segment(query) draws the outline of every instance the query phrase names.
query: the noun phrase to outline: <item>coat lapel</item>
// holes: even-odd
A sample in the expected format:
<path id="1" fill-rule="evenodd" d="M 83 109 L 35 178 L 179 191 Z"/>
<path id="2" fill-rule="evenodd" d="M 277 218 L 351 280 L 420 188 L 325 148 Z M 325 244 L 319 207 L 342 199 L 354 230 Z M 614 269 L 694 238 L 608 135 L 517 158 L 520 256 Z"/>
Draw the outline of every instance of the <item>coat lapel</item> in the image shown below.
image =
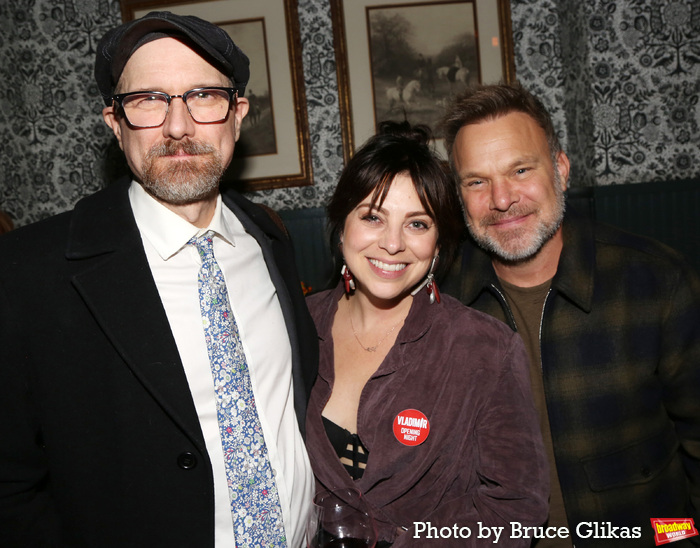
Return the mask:
<path id="1" fill-rule="evenodd" d="M 125 183 L 111 187 L 80 202 L 75 209 L 66 256 L 72 266 L 72 282 L 102 330 L 124 362 L 162 408 L 193 442 L 204 452 L 205 447 L 197 415 L 184 371 L 171 330 L 146 258 L 140 235 L 132 214 Z"/>
<path id="2" fill-rule="evenodd" d="M 314 328 L 301 294 L 301 284 L 298 278 L 290 245 L 281 240 L 284 236 L 267 213 L 235 192 L 227 192 L 222 195 L 225 204 L 239 219 L 248 233 L 256 239 L 261 248 L 273 285 L 275 286 L 291 344 L 295 410 L 301 432 L 305 435 L 305 419 L 308 396 L 316 376 L 318 357 L 318 345 L 316 335 L 308 330 Z M 292 295 L 293 290 L 299 295 Z"/>

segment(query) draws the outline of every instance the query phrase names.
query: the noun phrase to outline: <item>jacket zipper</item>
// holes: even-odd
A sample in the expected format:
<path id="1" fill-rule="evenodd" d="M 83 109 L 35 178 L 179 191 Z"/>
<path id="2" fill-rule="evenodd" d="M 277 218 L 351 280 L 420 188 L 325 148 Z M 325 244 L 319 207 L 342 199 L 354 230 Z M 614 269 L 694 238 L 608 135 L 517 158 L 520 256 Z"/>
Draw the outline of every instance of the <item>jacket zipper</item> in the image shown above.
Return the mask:
<path id="1" fill-rule="evenodd" d="M 504 295 L 495 284 L 491 283 L 490 285 L 497 294 L 501 301 L 504 308 L 513 327 L 518 331 L 517 324 L 507 300 Z M 543 372 L 542 351 L 542 334 L 544 319 L 544 315 L 548 300 L 552 290 L 550 287 L 544 300 L 540 321 L 538 338 L 540 349 L 540 368 Z"/>
<path id="2" fill-rule="evenodd" d="M 517 332 L 518 330 L 516 322 L 509 305 L 504 295 L 500 290 L 495 284 L 491 283 L 490 285 L 497 294 L 501 300 L 503 306 L 508 315 L 510 321 L 512 326 Z"/>
<path id="3" fill-rule="evenodd" d="M 543 330 L 544 316 L 548 300 L 549 297 L 552 291 L 551 286 L 545 297 L 542 310 L 538 335 L 540 351 L 540 367 L 542 372 L 543 370 L 542 345 L 542 334 Z"/>
<path id="4" fill-rule="evenodd" d="M 547 293 L 544 300 L 541 316 L 538 336 L 540 349 L 540 368 L 543 372 L 542 345 L 542 335 L 544 320 L 544 316 L 549 297 L 553 290 L 550 288 Z M 504 295 L 493 282 L 491 286 L 500 298 L 513 326 L 517 330 L 517 325 L 509 305 Z M 572 547 L 576 548 L 576 546 L 572 541 Z"/>

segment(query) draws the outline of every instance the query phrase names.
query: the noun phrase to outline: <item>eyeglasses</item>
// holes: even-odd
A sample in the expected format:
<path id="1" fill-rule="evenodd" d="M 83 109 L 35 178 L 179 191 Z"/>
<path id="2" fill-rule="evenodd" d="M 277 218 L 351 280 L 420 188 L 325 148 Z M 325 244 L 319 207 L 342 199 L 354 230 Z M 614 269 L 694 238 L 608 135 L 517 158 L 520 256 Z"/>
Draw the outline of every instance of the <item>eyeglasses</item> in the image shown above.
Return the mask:
<path id="1" fill-rule="evenodd" d="M 172 98 L 181 98 L 185 104 L 189 113 L 197 123 L 213 123 L 220 122 L 226 119 L 233 100 L 238 97 L 236 88 L 218 87 L 192 89 L 180 95 L 170 95 L 164 92 L 148 91 L 138 91 L 115 95 L 112 98 L 121 108 L 130 126 L 137 128 L 151 128 L 160 126 L 165 122 Z"/>

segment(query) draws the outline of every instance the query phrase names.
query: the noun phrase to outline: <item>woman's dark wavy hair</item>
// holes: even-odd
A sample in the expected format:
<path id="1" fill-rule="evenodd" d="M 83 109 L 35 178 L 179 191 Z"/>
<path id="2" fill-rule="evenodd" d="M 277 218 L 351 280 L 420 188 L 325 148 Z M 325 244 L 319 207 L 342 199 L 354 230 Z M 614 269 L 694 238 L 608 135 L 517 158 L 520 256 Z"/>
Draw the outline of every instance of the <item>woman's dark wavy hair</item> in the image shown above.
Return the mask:
<path id="1" fill-rule="evenodd" d="M 463 217 L 457 192 L 450 175 L 448 166 L 430 148 L 431 130 L 425 125 L 411 125 L 407 122 L 382 122 L 376 135 L 367 140 L 348 163 L 341 174 L 336 188 L 327 208 L 332 250 L 337 249 L 336 262 L 340 262 L 339 240 L 347 217 L 366 197 L 370 196 L 371 207 L 381 207 L 396 175 L 405 173 L 410 177 L 421 203 L 436 225 L 438 233 L 437 243 L 440 250 L 440 258 L 436 275 L 444 273 L 452 262 L 464 231 Z"/>

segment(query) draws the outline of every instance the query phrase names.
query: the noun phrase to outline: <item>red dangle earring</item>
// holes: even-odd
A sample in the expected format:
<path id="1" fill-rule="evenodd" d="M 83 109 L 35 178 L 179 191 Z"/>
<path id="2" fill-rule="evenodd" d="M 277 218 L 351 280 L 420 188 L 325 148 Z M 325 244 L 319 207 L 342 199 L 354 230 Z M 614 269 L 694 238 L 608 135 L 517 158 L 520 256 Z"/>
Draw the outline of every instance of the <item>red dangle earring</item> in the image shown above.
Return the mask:
<path id="1" fill-rule="evenodd" d="M 426 286 L 426 289 L 430 297 L 430 303 L 432 304 L 435 302 L 440 303 L 440 295 L 439 290 L 437 284 L 434 279 L 434 276 L 431 272 L 428 276 L 429 280 Z"/>
<path id="2" fill-rule="evenodd" d="M 350 292 L 355 290 L 355 286 L 354 279 L 352 274 L 345 263 L 344 263 L 341 269 L 341 273 L 344 283 L 346 295 L 352 293 Z"/>
<path id="3" fill-rule="evenodd" d="M 436 267 L 439 255 L 435 255 L 432 261 L 431 266 L 425 280 L 412 291 L 410 295 L 415 296 L 419 291 L 425 287 L 430 299 L 430 303 L 432 304 L 436 302 L 440 304 L 440 294 L 434 278 L 434 271 Z"/>

